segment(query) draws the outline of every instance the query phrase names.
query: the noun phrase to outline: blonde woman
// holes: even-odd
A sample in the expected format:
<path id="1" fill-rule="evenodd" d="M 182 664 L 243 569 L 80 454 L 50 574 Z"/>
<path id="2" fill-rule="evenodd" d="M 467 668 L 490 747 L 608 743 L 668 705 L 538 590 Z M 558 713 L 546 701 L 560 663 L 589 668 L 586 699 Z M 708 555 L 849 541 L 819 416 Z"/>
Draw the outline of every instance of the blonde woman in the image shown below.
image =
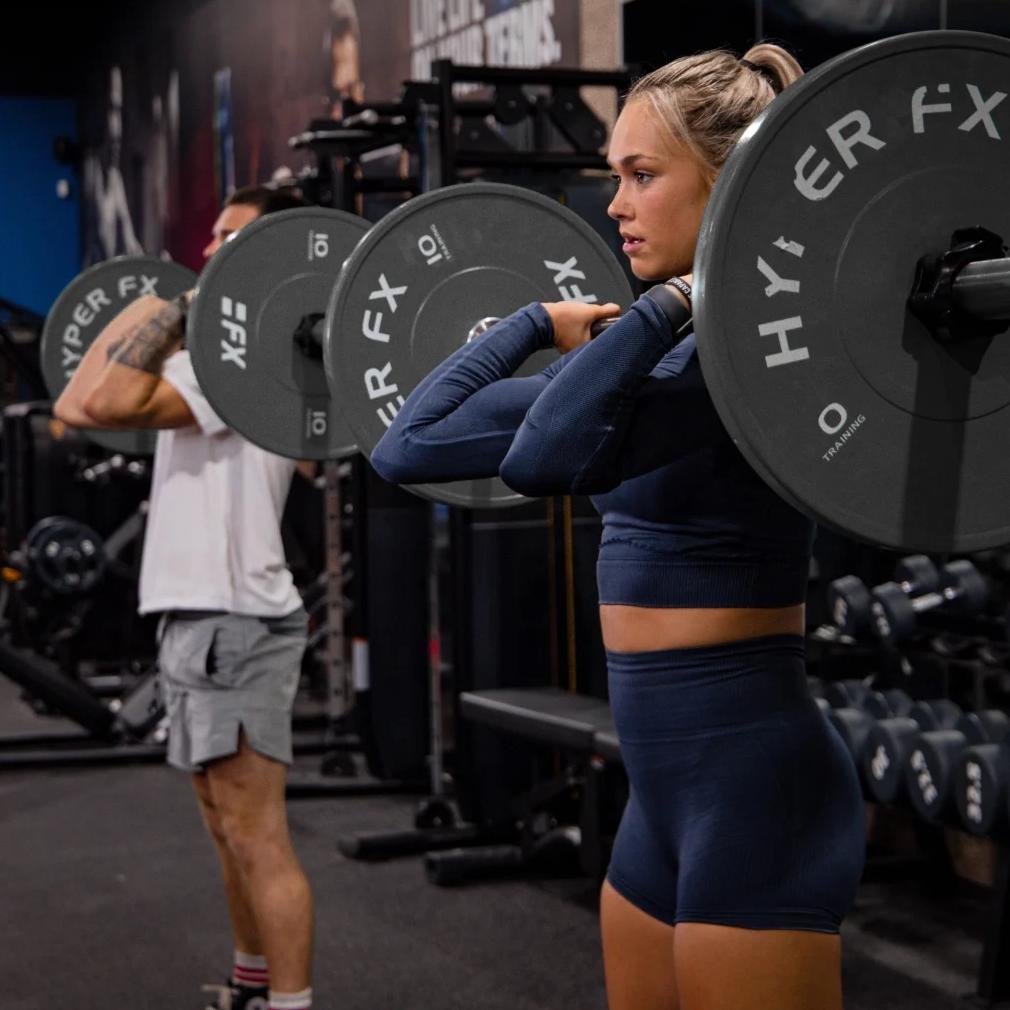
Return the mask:
<path id="1" fill-rule="evenodd" d="M 603 945 L 610 1010 L 838 1010 L 841 1006 L 839 925 L 854 896 L 865 853 L 860 787 L 851 760 L 808 694 L 804 660 L 804 600 L 814 524 L 775 496 L 741 457 L 720 422 L 704 385 L 690 323 L 691 272 L 700 224 L 715 178 L 745 127 L 802 72 L 792 56 L 774 45 L 758 45 L 740 59 L 722 50 L 679 59 L 636 82 L 615 126 L 609 152 L 616 188 L 608 213 L 617 222 L 632 269 L 641 279 L 660 280 L 600 337 L 589 343 L 590 325 L 618 308 L 569 303 L 528 305 L 449 358 L 416 389 L 372 457 L 378 472 L 399 483 L 501 475 L 512 488 L 527 494 L 588 493 L 604 519 L 598 573 L 601 624 L 608 657 L 610 699 L 631 788 L 601 899 Z M 534 377 L 511 377 L 528 355 L 553 343 L 563 356 Z M 706 291 L 706 298 L 733 298 L 733 291 Z"/>

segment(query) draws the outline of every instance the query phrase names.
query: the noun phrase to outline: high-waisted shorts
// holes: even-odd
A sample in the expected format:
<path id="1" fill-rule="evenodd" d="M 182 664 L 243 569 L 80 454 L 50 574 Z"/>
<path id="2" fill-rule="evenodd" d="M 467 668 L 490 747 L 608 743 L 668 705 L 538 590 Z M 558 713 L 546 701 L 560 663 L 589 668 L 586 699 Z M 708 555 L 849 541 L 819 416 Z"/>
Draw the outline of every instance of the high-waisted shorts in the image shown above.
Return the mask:
<path id="1" fill-rule="evenodd" d="M 608 653 L 610 699 L 631 793 L 615 842 L 607 879 L 617 892 L 646 913 L 666 923 L 701 922 L 757 929 L 802 930 L 835 933 L 853 900 L 866 855 L 864 810 L 856 769 L 841 740 L 811 698 L 806 681 L 803 638 L 781 634 L 717 646 L 633 653 Z"/>
<path id="2" fill-rule="evenodd" d="M 202 770 L 208 762 L 238 752 L 241 731 L 252 749 L 285 764 L 292 761 L 291 713 L 300 677 L 301 661 L 306 642 L 307 616 L 301 608 L 287 616 L 272 618 L 214 612 L 178 612 L 165 615 L 159 630 L 159 679 L 169 719 L 168 762 L 187 772 Z"/>

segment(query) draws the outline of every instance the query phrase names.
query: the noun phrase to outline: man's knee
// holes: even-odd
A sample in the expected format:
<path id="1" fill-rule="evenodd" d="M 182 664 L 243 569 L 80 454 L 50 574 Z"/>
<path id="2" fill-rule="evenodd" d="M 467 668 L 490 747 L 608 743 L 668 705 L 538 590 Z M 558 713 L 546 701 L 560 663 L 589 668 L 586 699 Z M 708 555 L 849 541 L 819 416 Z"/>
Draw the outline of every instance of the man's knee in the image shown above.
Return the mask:
<path id="1" fill-rule="evenodd" d="M 285 858 L 290 849 L 285 828 L 270 816 L 250 816 L 246 814 L 222 811 L 219 818 L 223 838 L 230 851 L 240 866 L 248 870 L 264 864 L 274 864 Z"/>
<path id="2" fill-rule="evenodd" d="M 207 777 L 215 821 L 230 851 L 241 864 L 249 866 L 264 860 L 273 860 L 288 847 L 283 780 L 278 780 L 276 767 L 250 748 L 244 738 L 237 753 L 209 767 Z"/>
<path id="3" fill-rule="evenodd" d="M 208 777 L 205 773 L 193 774 L 194 791 L 201 814 L 208 831 L 216 841 L 223 843 L 225 839 L 224 831 L 221 821 L 221 813 L 213 797 Z"/>
<path id="4" fill-rule="evenodd" d="M 249 867 L 268 860 L 275 860 L 278 855 L 289 848 L 284 807 L 273 800 L 267 793 L 245 789 L 236 791 L 221 790 L 215 797 L 216 822 L 229 849 L 242 866 Z"/>

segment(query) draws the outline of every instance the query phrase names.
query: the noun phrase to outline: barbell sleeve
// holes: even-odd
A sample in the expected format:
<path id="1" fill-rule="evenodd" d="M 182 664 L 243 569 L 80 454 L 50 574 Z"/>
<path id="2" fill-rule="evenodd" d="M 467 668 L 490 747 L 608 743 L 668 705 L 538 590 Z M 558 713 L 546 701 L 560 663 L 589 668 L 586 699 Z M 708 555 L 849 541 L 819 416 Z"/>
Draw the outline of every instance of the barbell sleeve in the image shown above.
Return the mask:
<path id="1" fill-rule="evenodd" d="M 952 298 L 956 306 L 964 312 L 978 319 L 997 320 L 1010 319 L 1010 257 L 969 262 L 957 274 L 952 285 Z"/>

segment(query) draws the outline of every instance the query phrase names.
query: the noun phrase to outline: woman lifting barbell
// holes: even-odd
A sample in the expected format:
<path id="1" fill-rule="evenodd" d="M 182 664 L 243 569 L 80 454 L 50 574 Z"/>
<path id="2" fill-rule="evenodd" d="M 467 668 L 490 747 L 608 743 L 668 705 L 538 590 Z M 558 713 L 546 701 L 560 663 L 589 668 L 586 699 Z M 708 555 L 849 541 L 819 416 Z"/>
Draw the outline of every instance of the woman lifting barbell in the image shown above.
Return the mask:
<path id="1" fill-rule="evenodd" d="M 604 519 L 598 571 L 601 623 L 608 657 L 610 698 L 631 788 L 601 899 L 603 945 L 610 1010 L 829 1009 L 841 1007 L 839 925 L 853 898 L 865 855 L 860 787 L 852 763 L 808 694 L 804 660 L 804 603 L 814 524 L 776 496 L 743 460 L 722 425 L 704 385 L 690 323 L 690 276 L 701 219 L 716 176 L 747 124 L 803 71 L 789 54 L 774 45 L 758 45 L 739 59 L 721 50 L 676 60 L 636 83 L 613 130 L 609 155 L 617 187 L 608 214 L 618 222 L 632 270 L 640 279 L 674 278 L 651 289 L 592 343 L 589 327 L 618 309 L 570 302 L 528 305 L 452 355 L 417 386 L 371 457 L 381 475 L 400 484 L 501 475 L 510 486 L 525 494 L 588 493 Z M 512 377 L 527 357 L 553 342 L 563 356 L 537 376 Z"/>

